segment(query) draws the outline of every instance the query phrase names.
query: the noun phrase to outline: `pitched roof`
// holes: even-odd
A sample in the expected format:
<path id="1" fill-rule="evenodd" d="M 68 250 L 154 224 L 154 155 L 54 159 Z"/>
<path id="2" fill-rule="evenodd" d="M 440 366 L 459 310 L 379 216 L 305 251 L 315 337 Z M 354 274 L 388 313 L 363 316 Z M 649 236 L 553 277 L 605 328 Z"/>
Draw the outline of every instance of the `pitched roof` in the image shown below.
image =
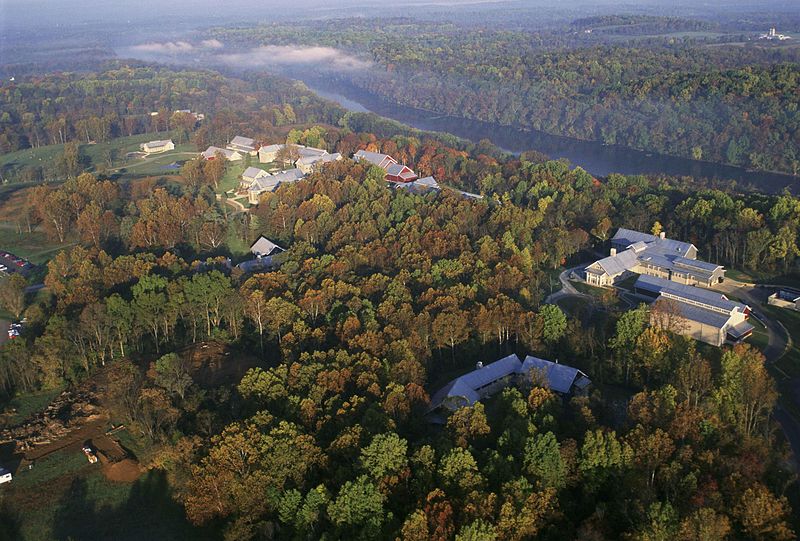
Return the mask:
<path id="1" fill-rule="evenodd" d="M 254 148 L 255 144 L 255 140 L 250 138 L 240 136 L 236 136 L 231 140 L 230 145 L 238 146 L 245 148 Z"/>
<path id="2" fill-rule="evenodd" d="M 707 309 L 703 307 L 690 304 L 678 301 L 676 307 L 681 316 L 687 320 L 693 321 L 719 329 L 721 329 L 727 324 L 730 319 L 730 315 Z"/>
<path id="3" fill-rule="evenodd" d="M 265 171 L 255 167 L 248 167 L 242 174 L 242 178 L 250 178 L 255 179 L 270 175 Z"/>
<path id="4" fill-rule="evenodd" d="M 735 311 L 744 312 L 747 307 L 743 304 L 729 299 L 723 294 L 719 292 L 679 283 L 649 275 L 640 275 L 635 284 L 636 288 L 662 294 L 666 297 L 686 303 L 700 304 L 713 309 L 730 313 Z"/>
<path id="5" fill-rule="evenodd" d="M 746 321 L 743 321 L 738 324 L 727 329 L 727 333 L 731 335 L 734 339 L 738 339 L 747 335 L 752 332 L 755 328 L 753 325 Z"/>
<path id="6" fill-rule="evenodd" d="M 433 176 L 429 176 L 424 178 L 415 180 L 410 182 L 396 184 L 397 189 L 405 189 L 417 192 L 421 192 L 429 190 L 438 190 L 442 188 L 440 186 Z"/>
<path id="7" fill-rule="evenodd" d="M 576 368 L 531 356 L 529 355 L 525 359 L 520 368 L 519 373 L 525 376 L 529 376 L 532 369 L 540 371 L 546 379 L 549 388 L 557 393 L 567 394 L 571 391 L 573 384 L 577 385 L 581 388 L 587 386 L 590 382 L 589 378 L 581 371 Z"/>
<path id="8" fill-rule="evenodd" d="M 234 151 L 229 149 L 225 149 L 213 146 L 210 146 L 207 150 L 202 153 L 202 156 L 207 159 L 215 157 L 217 153 L 221 153 L 229 160 L 236 156 L 242 157 L 241 155 Z"/>
<path id="9" fill-rule="evenodd" d="M 364 150 L 359 150 L 354 155 L 354 160 L 359 161 L 364 160 L 380 167 L 385 168 L 392 164 L 398 163 L 395 159 L 388 155 Z"/>
<path id="10" fill-rule="evenodd" d="M 632 270 L 638 263 L 637 253 L 633 250 L 625 250 L 613 256 L 609 256 L 599 260 L 596 262 L 608 275 L 613 276 L 617 275 L 627 270 Z"/>
<path id="11" fill-rule="evenodd" d="M 416 180 L 413 184 L 433 189 L 439 189 L 440 187 L 438 183 L 433 176 L 429 176 Z"/>
<path id="12" fill-rule="evenodd" d="M 278 183 L 287 182 L 293 182 L 301 179 L 304 177 L 304 173 L 298 168 L 293 168 L 293 169 L 282 171 L 271 176 L 273 180 L 274 178 Z"/>
<path id="13" fill-rule="evenodd" d="M 253 254 L 257 255 L 266 256 L 270 255 L 277 250 L 283 251 L 283 248 L 274 243 L 262 235 L 251 245 L 250 250 Z"/>
<path id="14" fill-rule="evenodd" d="M 687 268 L 687 270 L 695 271 L 695 270 L 703 272 L 713 272 L 721 267 L 721 265 L 700 260 L 694 259 L 689 259 L 682 257 L 677 257 L 673 262 L 676 267 L 682 267 Z"/>
<path id="15" fill-rule="evenodd" d="M 284 145 L 282 144 L 270 144 L 272 145 L 262 146 L 259 148 L 259 152 L 276 152 L 280 150 Z"/>
<path id="16" fill-rule="evenodd" d="M 158 148 L 166 146 L 172 143 L 172 140 L 157 140 L 155 141 L 151 141 L 143 144 L 143 147 L 148 148 Z"/>
<path id="17" fill-rule="evenodd" d="M 504 377 L 517 373 L 522 363 L 515 353 L 499 360 L 467 373 L 454 379 L 434 394 L 431 400 L 431 410 L 435 409 L 442 405 L 447 398 L 462 397 L 471 405 L 478 401 L 480 397 L 478 390 Z"/>
<path id="18" fill-rule="evenodd" d="M 303 145 L 297 145 L 298 152 L 301 158 L 320 157 L 326 155 L 327 151 L 311 147 L 301 146 Z"/>
<path id="19" fill-rule="evenodd" d="M 685 257 L 689 251 L 693 246 L 693 244 L 657 236 L 624 228 L 619 228 L 611 240 L 613 244 L 629 246 L 639 242 L 645 243 L 650 249 L 656 248 L 663 253 Z"/>

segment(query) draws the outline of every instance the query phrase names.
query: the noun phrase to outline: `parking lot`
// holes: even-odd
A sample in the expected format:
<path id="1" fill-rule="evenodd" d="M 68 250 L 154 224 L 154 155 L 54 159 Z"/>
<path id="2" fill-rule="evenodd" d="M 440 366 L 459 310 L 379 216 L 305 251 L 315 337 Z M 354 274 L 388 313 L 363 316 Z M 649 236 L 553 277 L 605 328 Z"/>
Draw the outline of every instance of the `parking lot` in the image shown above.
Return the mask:
<path id="1" fill-rule="evenodd" d="M 12 253 L 0 250 L 0 275 L 18 272 L 23 274 L 27 274 L 31 270 L 33 266 L 30 262 L 13 254 Z"/>

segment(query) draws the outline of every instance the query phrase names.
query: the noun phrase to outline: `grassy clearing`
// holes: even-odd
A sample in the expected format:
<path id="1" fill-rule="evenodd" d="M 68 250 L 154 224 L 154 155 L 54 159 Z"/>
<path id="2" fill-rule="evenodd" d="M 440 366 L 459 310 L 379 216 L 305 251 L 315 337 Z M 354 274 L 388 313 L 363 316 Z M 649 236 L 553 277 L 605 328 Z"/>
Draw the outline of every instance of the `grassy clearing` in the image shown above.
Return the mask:
<path id="1" fill-rule="evenodd" d="M 219 184 L 217 191 L 217 193 L 223 194 L 229 191 L 234 190 L 239 186 L 241 175 L 248 166 L 250 162 L 247 158 L 239 162 L 230 162 L 227 167 L 226 172 Z"/>
<path id="2" fill-rule="evenodd" d="M 756 318 L 752 317 L 749 320 L 751 324 L 755 327 L 751 336 L 751 337 L 746 340 L 749 344 L 763 352 L 767 347 L 769 338 L 765 326 L 760 323 Z"/>
<path id="3" fill-rule="evenodd" d="M 787 352 L 776 364 L 779 368 L 789 375 L 800 375 L 800 312 L 768 306 L 761 307 L 768 316 L 781 322 L 786 328 L 792 339 L 792 345 Z"/>
<path id="4" fill-rule="evenodd" d="M 35 462 L 33 468 L 20 470 L 13 479 L 13 487 L 17 490 L 34 488 L 42 484 L 49 483 L 61 476 L 78 472 L 85 469 L 89 464 L 87 458 L 82 452 L 71 449 L 65 449 L 54 453 Z"/>
<path id="5" fill-rule="evenodd" d="M 138 134 L 128 137 L 119 137 L 106 142 L 95 144 L 80 144 L 81 151 L 94 165 L 106 163 L 109 154 L 117 153 L 115 164 L 120 161 L 124 162 L 126 153 L 139 151 L 142 143 L 158 139 L 166 139 L 174 137 L 172 132 Z M 38 148 L 21 150 L 0 156 L 0 169 L 18 170 L 30 166 L 39 166 L 46 169 L 52 166 L 63 152 L 64 144 L 42 146 Z"/>
<path id="6" fill-rule="evenodd" d="M 592 296 L 598 297 L 603 294 L 606 290 L 604 288 L 596 287 L 590 285 L 582 282 L 571 282 L 573 286 L 577 290 L 582 293 L 588 294 Z"/>
<path id="7" fill-rule="evenodd" d="M 7 408 L 17 410 L 14 414 L 8 418 L 8 423 L 12 426 L 21 423 L 36 413 L 43 410 L 61 391 L 60 387 L 59 389 L 54 389 L 21 394 L 13 398 Z"/>
<path id="8" fill-rule="evenodd" d="M 38 228 L 29 233 L 26 230 L 19 234 L 15 225 L 0 223 L 0 249 L 8 251 L 18 256 L 26 259 L 35 264 L 42 264 L 49 260 L 59 251 L 71 247 L 77 243 L 67 243 L 61 244 L 52 241 Z"/>
<path id="9" fill-rule="evenodd" d="M 6 493 L 18 522 L 18 539 L 25 541 L 41 541 L 57 539 L 117 539 L 122 540 L 145 539 L 163 540 L 172 539 L 211 539 L 218 536 L 218 532 L 193 527 L 186 520 L 183 508 L 172 499 L 164 474 L 155 470 L 150 471 L 137 481 L 131 484 L 110 482 L 104 477 L 98 464 L 90 465 L 82 453 L 75 449 L 61 451 L 37 462 L 33 469 L 19 472 Z"/>
<path id="10" fill-rule="evenodd" d="M 193 159 L 197 154 L 194 145 L 178 145 L 175 150 L 161 154 L 154 155 L 142 158 L 135 158 L 131 160 L 126 160 L 124 164 L 117 169 L 120 173 L 119 179 L 136 178 L 146 176 L 171 175 L 179 173 L 180 166 L 188 160 Z"/>
<path id="11" fill-rule="evenodd" d="M 235 227 L 230 227 L 227 234 L 226 245 L 230 251 L 230 252 L 233 257 L 242 256 L 249 254 L 250 244 L 243 241 L 237 233 Z"/>

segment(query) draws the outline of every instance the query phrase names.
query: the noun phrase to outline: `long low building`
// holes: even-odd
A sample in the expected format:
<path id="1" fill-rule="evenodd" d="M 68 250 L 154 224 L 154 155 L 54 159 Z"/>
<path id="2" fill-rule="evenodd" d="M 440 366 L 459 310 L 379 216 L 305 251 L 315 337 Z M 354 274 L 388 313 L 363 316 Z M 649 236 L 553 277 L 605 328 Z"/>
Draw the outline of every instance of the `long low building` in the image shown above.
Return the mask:
<path id="1" fill-rule="evenodd" d="M 200 154 L 205 160 L 211 160 L 216 159 L 217 155 L 223 156 L 226 160 L 231 161 L 239 161 L 243 159 L 243 156 L 237 151 L 222 148 L 214 146 L 210 146 L 207 150 Z"/>
<path id="2" fill-rule="evenodd" d="M 167 152 L 175 149 L 175 146 L 172 140 L 158 140 L 144 143 L 140 145 L 141 150 L 147 154 L 151 154 Z"/>
<path id="3" fill-rule="evenodd" d="M 241 136 L 235 136 L 226 147 L 227 149 L 244 154 L 248 154 L 252 156 L 255 156 L 257 152 L 256 148 L 256 143 L 254 139 Z"/>
<path id="4" fill-rule="evenodd" d="M 686 285 L 700 285 L 711 287 L 723 281 L 725 271 L 723 266 L 697 259 L 697 249 L 693 244 L 666 238 L 664 232 L 657 236 L 627 229 L 621 227 L 611 240 L 612 249 L 609 256 L 599 260 L 585 268 L 585 280 L 588 284 L 596 286 L 609 286 L 634 274 L 650 275 Z"/>
<path id="5" fill-rule="evenodd" d="M 748 321 L 750 313 L 750 307 L 742 303 L 730 300 L 723 293 L 681 284 L 653 276 L 641 275 L 634 284 L 634 292 L 638 295 L 656 301 L 662 301 L 675 308 L 674 312 L 668 309 L 665 315 L 678 318 L 671 330 L 692 338 L 718 347 L 727 342 L 735 343 L 743 340 L 751 335 L 754 328 Z M 652 312 L 651 321 L 655 324 L 661 323 L 661 314 Z"/>
<path id="6" fill-rule="evenodd" d="M 470 406 L 510 385 L 519 385 L 525 387 L 533 385 L 544 386 L 561 395 L 585 394 L 591 383 L 590 379 L 582 372 L 575 368 L 527 355 L 523 362 L 515 353 L 486 365 L 479 363 L 476 369 L 454 379 L 434 394 L 430 402 L 429 413 L 442 408 L 446 410 L 453 411 L 461 407 Z"/>

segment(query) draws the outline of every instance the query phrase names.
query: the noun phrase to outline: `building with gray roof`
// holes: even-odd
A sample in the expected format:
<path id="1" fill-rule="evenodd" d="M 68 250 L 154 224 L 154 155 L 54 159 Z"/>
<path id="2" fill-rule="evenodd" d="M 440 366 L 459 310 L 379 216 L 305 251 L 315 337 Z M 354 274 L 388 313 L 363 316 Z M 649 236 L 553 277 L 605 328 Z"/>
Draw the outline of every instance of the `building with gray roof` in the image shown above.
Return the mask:
<path id="1" fill-rule="evenodd" d="M 621 227 L 610 241 L 612 246 L 610 255 L 591 264 L 585 268 L 585 279 L 588 284 L 598 286 L 611 285 L 633 274 L 639 274 L 655 276 L 683 284 L 711 287 L 724 280 L 724 267 L 713 263 L 697 260 L 697 249 L 693 244 L 666 238 L 664 232 L 657 236 L 627 229 Z"/>
<path id="2" fill-rule="evenodd" d="M 240 185 L 241 189 L 247 189 L 258 179 L 270 176 L 269 173 L 261 169 L 254 167 L 249 167 L 241 174 L 242 181 Z"/>
<path id="3" fill-rule="evenodd" d="M 254 139 L 236 135 L 226 147 L 227 149 L 245 154 L 256 155 L 256 143 Z"/>
<path id="4" fill-rule="evenodd" d="M 677 321 L 669 321 L 669 330 L 719 347 L 726 342 L 736 343 L 748 337 L 755 327 L 748 322 L 750 307 L 742 303 L 729 299 L 722 293 L 683 284 L 652 276 L 642 275 L 637 280 L 634 286 L 635 293 L 642 297 L 662 303 L 663 312 L 655 311 L 651 312 L 651 323 L 665 325 L 665 315 Z"/>
<path id="5" fill-rule="evenodd" d="M 250 204 L 257 204 L 262 193 L 275 191 L 280 184 L 293 183 L 305 177 L 304 173 L 299 169 L 295 168 L 264 177 L 260 177 L 254 180 L 247 190 L 248 198 Z"/>
<path id="6" fill-rule="evenodd" d="M 392 164 L 397 164 L 397 160 L 388 155 L 364 150 L 359 150 L 354 154 L 353 159 L 358 162 L 365 161 L 382 168 L 385 170 Z"/>
<path id="7" fill-rule="evenodd" d="M 219 154 L 229 161 L 239 161 L 243 159 L 242 155 L 238 152 L 233 150 L 220 148 L 215 146 L 210 146 L 207 150 L 200 154 L 205 160 L 211 160 L 216 159 L 217 155 Z"/>
<path id="8" fill-rule="evenodd" d="M 584 394 L 592 383 L 586 374 L 576 368 L 528 355 L 522 363 L 519 372 L 523 382 L 529 385 L 534 384 L 542 385 L 557 393 L 564 395 Z"/>
<path id="9" fill-rule="evenodd" d="M 530 356 L 528 355 L 523 363 L 515 353 L 483 366 L 481 362 L 476 369 L 452 380 L 433 395 L 430 402 L 429 413 L 442 408 L 452 411 L 462 407 L 470 406 L 510 385 L 520 384 L 525 386 L 538 385 L 544 386 L 560 394 L 567 395 L 585 391 L 591 383 L 588 377 L 578 369 Z"/>

